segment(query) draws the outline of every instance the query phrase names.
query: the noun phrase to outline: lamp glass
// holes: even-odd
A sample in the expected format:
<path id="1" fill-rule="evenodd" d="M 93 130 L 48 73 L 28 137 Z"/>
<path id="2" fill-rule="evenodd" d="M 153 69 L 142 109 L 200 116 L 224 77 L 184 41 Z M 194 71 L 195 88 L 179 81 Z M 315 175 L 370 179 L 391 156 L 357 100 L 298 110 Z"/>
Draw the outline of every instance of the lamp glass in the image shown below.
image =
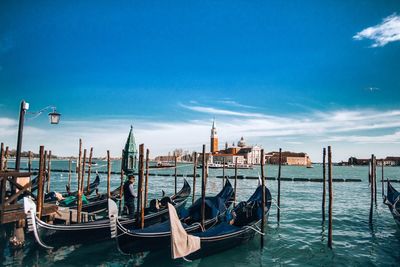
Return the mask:
<path id="1" fill-rule="evenodd" d="M 49 119 L 51 124 L 57 124 L 59 123 L 61 114 L 56 112 L 53 112 L 49 113 Z"/>

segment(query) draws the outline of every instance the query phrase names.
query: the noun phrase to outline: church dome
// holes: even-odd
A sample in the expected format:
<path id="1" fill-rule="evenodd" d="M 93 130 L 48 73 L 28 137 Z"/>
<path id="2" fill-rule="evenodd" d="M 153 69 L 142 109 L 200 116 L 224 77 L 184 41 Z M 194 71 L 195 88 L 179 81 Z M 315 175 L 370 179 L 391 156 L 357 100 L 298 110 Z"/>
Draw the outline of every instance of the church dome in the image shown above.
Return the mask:
<path id="1" fill-rule="evenodd" d="M 245 141 L 243 137 L 241 137 L 240 141 L 238 143 L 238 147 L 245 147 L 246 145 Z"/>

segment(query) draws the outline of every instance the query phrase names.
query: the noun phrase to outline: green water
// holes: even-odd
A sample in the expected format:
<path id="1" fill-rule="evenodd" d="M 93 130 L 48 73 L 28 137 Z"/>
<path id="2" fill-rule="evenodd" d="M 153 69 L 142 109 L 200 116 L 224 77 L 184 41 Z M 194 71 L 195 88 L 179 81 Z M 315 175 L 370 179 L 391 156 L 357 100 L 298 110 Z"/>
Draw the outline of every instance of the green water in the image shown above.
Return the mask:
<path id="1" fill-rule="evenodd" d="M 71 246 L 52 251 L 45 251 L 33 245 L 34 241 L 28 240 L 24 250 L 13 252 L 7 247 L 3 249 L 1 262 L 6 266 L 74 266 L 78 265 L 91 266 L 249 266 L 399 266 L 400 256 L 400 229 L 396 225 L 387 207 L 382 204 L 380 193 L 381 188 L 378 182 L 378 203 L 374 209 L 373 226 L 368 224 L 370 201 L 367 167 L 343 167 L 335 166 L 333 172 L 334 178 L 360 178 L 363 182 L 334 183 L 333 226 L 333 250 L 327 249 L 327 224 L 321 225 L 321 207 L 322 183 L 300 182 L 282 182 L 281 211 L 281 221 L 279 226 L 276 219 L 276 206 L 272 207 L 266 228 L 265 247 L 261 250 L 259 246 L 259 236 L 243 245 L 222 253 L 189 263 L 181 260 L 175 261 L 170 259 L 169 249 L 162 251 L 132 256 L 120 255 L 113 241 L 87 246 Z M 160 196 L 161 189 L 171 194 L 174 189 L 174 177 L 150 176 L 149 198 Z M 302 167 L 282 166 L 282 177 L 321 178 L 322 169 L 319 164 L 312 169 Z M 252 194 L 257 185 L 257 180 L 238 180 L 238 200 L 245 200 Z M 215 194 L 222 188 L 222 180 L 214 177 L 222 174 L 222 170 L 211 170 L 206 192 L 211 195 Z M 53 190 L 63 191 L 68 178 L 68 173 L 53 173 L 51 185 Z M 398 180 L 400 176 L 400 167 L 387 167 L 385 171 L 385 177 Z M 192 174 L 193 168 L 189 165 L 180 165 L 178 174 Z M 240 170 L 238 175 L 258 176 L 259 169 L 252 170 Z M 268 181 L 268 185 L 275 200 L 277 192 L 277 181 Z M 267 176 L 277 176 L 277 166 L 266 166 Z M 53 168 L 66 168 L 68 164 L 64 161 L 53 161 Z M 112 175 L 112 188 L 119 186 L 119 175 Z M 173 170 L 154 170 L 151 172 L 173 173 Z M 200 191 L 200 178 L 196 184 L 196 194 Z M 182 186 L 183 177 L 178 177 L 178 188 Z M 118 170 L 120 162 L 113 162 L 114 170 Z M 76 188 L 76 176 L 73 176 L 72 188 Z M 100 189 L 105 190 L 105 174 Z M 99 162 L 99 169 L 104 169 L 104 162 Z M 227 170 L 227 175 L 233 175 L 233 170 Z M 186 178 L 192 185 L 192 177 Z M 400 184 L 395 183 L 395 187 L 400 189 Z M 377 178 L 380 180 L 380 170 Z"/>

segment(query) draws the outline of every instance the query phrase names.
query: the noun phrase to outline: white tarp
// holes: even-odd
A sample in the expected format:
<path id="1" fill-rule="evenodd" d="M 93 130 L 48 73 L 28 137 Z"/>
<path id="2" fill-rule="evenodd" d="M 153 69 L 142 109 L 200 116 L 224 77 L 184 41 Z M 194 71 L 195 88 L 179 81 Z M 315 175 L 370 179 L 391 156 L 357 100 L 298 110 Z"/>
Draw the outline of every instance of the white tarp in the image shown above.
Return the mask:
<path id="1" fill-rule="evenodd" d="M 174 206 L 168 203 L 168 207 L 170 220 L 171 232 L 171 254 L 173 259 L 181 258 L 186 256 L 200 249 L 200 238 L 195 236 L 189 235 L 187 234 L 180 221 Z"/>

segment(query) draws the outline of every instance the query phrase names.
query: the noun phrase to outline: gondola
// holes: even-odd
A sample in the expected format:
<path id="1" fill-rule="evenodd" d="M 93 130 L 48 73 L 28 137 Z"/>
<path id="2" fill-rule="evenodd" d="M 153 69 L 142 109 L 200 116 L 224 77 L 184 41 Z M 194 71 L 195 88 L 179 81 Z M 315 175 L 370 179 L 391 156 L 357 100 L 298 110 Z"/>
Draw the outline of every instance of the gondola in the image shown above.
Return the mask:
<path id="1" fill-rule="evenodd" d="M 89 185 L 89 189 L 88 191 L 88 186 L 84 187 L 83 191 L 85 196 L 89 196 L 90 195 L 97 190 L 100 183 L 100 178 L 98 174 L 97 173 L 95 180 Z M 75 197 L 78 195 L 78 191 L 71 192 L 67 184 L 66 186 L 67 192 L 61 194 L 63 198 L 71 197 Z M 55 195 L 56 192 L 50 192 L 45 195 L 45 202 L 47 202 L 56 201 L 57 199 Z"/>
<path id="2" fill-rule="evenodd" d="M 253 238 L 256 232 L 261 233 L 260 227 L 262 218 L 262 186 L 259 186 L 251 197 L 246 201 L 240 202 L 233 210 L 232 214 L 235 214 L 233 222 L 223 222 L 203 232 L 190 234 L 200 238 L 200 249 L 186 256 L 185 258 L 191 260 L 202 258 L 220 252 L 224 251 L 237 246 Z M 265 195 L 266 205 L 265 207 L 266 215 L 268 215 L 271 205 L 271 195 L 269 190 L 265 187 Z"/>
<path id="3" fill-rule="evenodd" d="M 391 213 L 397 225 L 400 226 L 400 194 L 391 184 L 388 179 L 387 184 L 387 194 L 384 198 L 384 203 L 388 206 Z"/>
<path id="4" fill-rule="evenodd" d="M 116 238 L 119 250 L 124 254 L 133 254 L 139 252 L 152 251 L 164 248 L 170 246 L 170 224 L 169 220 L 143 229 L 127 229 L 117 217 L 112 214 L 117 215 L 118 211 L 116 203 L 110 200 L 109 209 L 112 233 L 112 236 Z M 224 187 L 216 196 L 210 197 L 206 197 L 205 204 L 205 221 L 204 228 L 208 228 L 218 223 L 225 215 L 226 210 L 231 204 L 231 199 L 234 192 L 231 183 L 227 180 Z M 199 199 L 187 209 L 182 209 L 181 214 L 182 222 L 184 222 L 184 227 L 187 232 L 191 233 L 201 231 L 202 227 L 200 223 L 201 219 L 201 199 Z"/>
<path id="5" fill-rule="evenodd" d="M 54 225 L 46 223 L 36 216 L 36 205 L 30 198 L 24 198 L 24 207 L 27 218 L 29 231 L 33 232 L 35 238 L 38 244 L 44 248 L 48 249 L 70 245 L 83 244 L 92 244 L 111 239 L 110 232 L 110 219 L 101 219 L 90 222 L 72 224 L 70 225 Z M 182 189 L 176 194 L 170 197 L 175 206 L 178 210 L 184 207 L 191 190 L 189 185 L 185 179 Z M 157 212 L 150 212 L 147 208 L 147 213 L 145 216 L 145 225 L 151 225 L 165 220 L 169 217 L 168 209 L 165 208 Z M 126 227 L 130 227 L 136 224 L 136 219 L 133 219 L 122 217 L 120 222 Z"/>

